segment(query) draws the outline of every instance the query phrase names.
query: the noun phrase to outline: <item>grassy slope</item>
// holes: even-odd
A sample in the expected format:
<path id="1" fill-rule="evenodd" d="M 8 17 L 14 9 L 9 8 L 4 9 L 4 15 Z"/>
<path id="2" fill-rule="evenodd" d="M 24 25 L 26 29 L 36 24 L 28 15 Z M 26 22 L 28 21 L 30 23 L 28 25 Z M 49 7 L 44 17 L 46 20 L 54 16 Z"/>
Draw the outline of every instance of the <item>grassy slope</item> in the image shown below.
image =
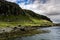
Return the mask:
<path id="1" fill-rule="evenodd" d="M 40 19 L 33 17 L 28 14 L 24 15 L 20 15 L 16 16 L 11 15 L 7 17 L 2 17 L 4 16 L 1 17 L 3 21 L 0 21 L 0 27 L 1 27 L 4 26 L 2 27 L 11 26 L 16 26 L 20 25 L 25 26 L 43 26 L 48 25 L 52 25 L 52 23 L 51 22 L 46 20 Z M 3 19 L 12 20 L 11 22 L 6 21 Z M 17 19 L 16 20 L 16 18 L 17 18 Z"/>
<path id="2" fill-rule="evenodd" d="M 43 25 L 51 25 L 51 22 L 48 21 L 47 20 L 38 20 L 39 19 L 31 18 L 31 20 L 30 19 L 28 19 L 26 17 L 23 18 L 23 16 L 21 20 L 17 20 L 12 22 L 4 22 L 4 21 L 0 21 L 0 27 L 4 26 L 3 27 L 6 27 L 6 26 L 16 26 L 19 25 L 19 24 L 23 26 L 39 26 L 42 25 L 43 26 Z M 31 21 L 32 20 L 32 21 Z"/>

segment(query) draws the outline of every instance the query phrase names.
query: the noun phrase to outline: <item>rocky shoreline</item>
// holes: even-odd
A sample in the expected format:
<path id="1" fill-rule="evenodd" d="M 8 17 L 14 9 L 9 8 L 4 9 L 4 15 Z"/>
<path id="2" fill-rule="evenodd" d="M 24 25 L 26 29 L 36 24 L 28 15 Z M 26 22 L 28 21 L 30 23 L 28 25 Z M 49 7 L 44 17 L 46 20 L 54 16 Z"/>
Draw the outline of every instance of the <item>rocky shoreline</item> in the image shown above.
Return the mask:
<path id="1" fill-rule="evenodd" d="M 0 33 L 7 32 L 9 32 L 13 30 L 15 31 L 19 30 L 24 31 L 35 30 L 40 28 L 51 27 L 51 25 L 47 26 L 28 26 L 30 27 L 26 26 L 25 27 L 23 26 L 18 25 L 20 26 L 16 27 L 8 27 L 10 26 L 0 28 Z"/>
<path id="2" fill-rule="evenodd" d="M 0 39 L 4 40 L 8 38 L 18 37 L 25 36 L 32 35 L 40 33 L 46 33 L 48 31 L 42 30 L 38 30 L 40 31 L 36 30 L 40 28 L 40 26 L 26 27 L 28 26 L 24 27 L 19 26 L 21 27 L 10 27 L 8 26 L 4 28 L 0 28 Z"/>
<path id="3" fill-rule="evenodd" d="M 54 23 L 54 26 L 60 26 L 60 23 Z"/>

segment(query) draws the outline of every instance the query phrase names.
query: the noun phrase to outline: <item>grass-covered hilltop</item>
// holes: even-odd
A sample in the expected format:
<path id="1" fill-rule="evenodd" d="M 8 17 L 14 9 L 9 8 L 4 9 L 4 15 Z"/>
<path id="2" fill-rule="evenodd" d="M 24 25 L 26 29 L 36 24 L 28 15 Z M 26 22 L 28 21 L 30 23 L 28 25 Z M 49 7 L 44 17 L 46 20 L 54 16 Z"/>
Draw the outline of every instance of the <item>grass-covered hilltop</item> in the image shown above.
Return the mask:
<path id="1" fill-rule="evenodd" d="M 0 27 L 12 26 L 10 27 L 12 27 L 20 25 L 23 26 L 47 26 L 52 25 L 52 21 L 47 17 L 42 15 L 40 15 L 30 10 L 23 9 L 20 7 L 18 7 L 20 6 L 14 3 L 8 2 L 4 0 L 0 0 Z"/>

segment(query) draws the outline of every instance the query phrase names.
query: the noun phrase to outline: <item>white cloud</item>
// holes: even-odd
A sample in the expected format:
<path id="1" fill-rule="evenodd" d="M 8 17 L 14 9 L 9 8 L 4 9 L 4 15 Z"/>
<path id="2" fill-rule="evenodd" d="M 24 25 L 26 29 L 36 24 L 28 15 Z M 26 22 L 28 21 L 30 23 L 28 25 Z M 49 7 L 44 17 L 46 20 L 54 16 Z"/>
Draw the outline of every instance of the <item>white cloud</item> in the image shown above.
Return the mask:
<path id="1" fill-rule="evenodd" d="M 34 0 L 36 1 L 32 4 L 26 5 L 23 4 L 25 3 L 18 4 L 24 9 L 29 9 L 42 14 L 43 13 L 49 13 L 47 14 L 56 13 L 54 12 L 60 13 L 60 8 L 59 10 L 60 6 L 60 1 L 58 0 L 46 0 L 48 1 L 44 4 L 40 3 L 40 0 Z"/>
<path id="2" fill-rule="evenodd" d="M 40 14 L 40 10 L 42 13 L 48 13 L 55 12 L 53 13 L 57 12 L 60 13 L 60 0 L 46 0 L 46 3 L 44 4 L 42 4 L 40 0 L 34 0 L 36 1 L 32 4 L 24 5 L 24 3 L 18 4 L 24 9 L 29 9 L 34 11 L 38 11 L 37 12 L 39 11 Z M 17 0 L 6 0 L 8 1 L 15 2 L 15 4 Z M 32 1 L 33 0 L 31 0 L 31 1 Z"/>
<path id="3" fill-rule="evenodd" d="M 46 2 L 44 4 L 40 1 L 42 0 L 34 0 L 36 1 L 32 4 L 24 5 L 24 3 L 19 4 L 21 8 L 22 7 L 24 9 L 28 9 L 32 10 L 37 13 L 39 14 L 43 14 L 46 15 L 52 19 L 53 21 L 55 18 L 55 21 L 58 20 L 57 18 L 60 17 L 60 16 L 56 17 L 58 16 L 50 16 L 51 15 L 57 15 L 55 14 L 60 15 L 60 0 L 46 0 Z M 9 0 L 7 1 L 15 2 L 18 0 Z M 33 0 L 29 0 L 31 1 Z M 49 16 L 48 16 L 48 15 L 49 15 Z M 60 19 L 59 19 L 59 20 L 60 20 Z"/>

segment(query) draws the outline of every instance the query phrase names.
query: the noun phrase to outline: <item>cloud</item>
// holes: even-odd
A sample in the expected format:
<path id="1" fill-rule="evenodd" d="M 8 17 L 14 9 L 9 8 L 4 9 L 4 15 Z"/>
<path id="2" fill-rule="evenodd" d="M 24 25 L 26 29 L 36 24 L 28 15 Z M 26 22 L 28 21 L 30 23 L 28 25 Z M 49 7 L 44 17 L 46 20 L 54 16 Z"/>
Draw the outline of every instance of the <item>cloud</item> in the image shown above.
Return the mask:
<path id="1" fill-rule="evenodd" d="M 22 2 L 22 3 L 17 3 L 17 0 L 7 0 L 13 2 L 17 3 L 19 6 L 22 7 L 23 9 L 28 9 L 31 10 L 39 14 L 42 14 L 47 16 L 52 19 L 51 20 L 54 20 L 55 23 L 57 20 L 60 20 L 59 18 L 60 17 L 60 0 L 27 0 L 27 2 L 28 4 L 25 4 L 25 2 Z M 30 1 L 32 1 L 33 3 L 29 3 Z M 34 1 L 34 2 L 33 1 Z M 57 17 L 58 16 L 58 17 Z M 55 20 L 54 19 L 55 19 Z M 59 22 L 59 21 L 58 22 Z"/>
<path id="2" fill-rule="evenodd" d="M 41 13 L 41 14 L 54 14 L 55 13 L 56 14 L 56 13 L 60 13 L 60 0 L 6 0 L 11 2 L 14 2 L 21 6 L 20 7 L 22 7 L 23 9 L 29 9 L 39 13 L 39 14 Z M 19 1 L 20 3 L 17 3 L 17 1 Z M 25 5 L 25 2 L 28 3 Z M 29 4 L 31 2 L 32 4 Z M 24 1 L 26 1 L 24 2 Z M 33 3 L 32 2 L 33 2 Z"/>
<path id="3" fill-rule="evenodd" d="M 60 8 L 60 0 L 46 0 L 44 1 L 44 0 L 35 0 L 33 4 L 28 4 L 28 5 L 25 5 L 24 3 L 19 3 L 20 6 L 22 7 L 23 9 L 29 9 L 32 10 L 40 14 L 46 14 L 47 15 L 47 14 L 54 14 L 55 15 L 56 13 L 60 13 L 60 9 L 59 8 Z M 32 1 L 32 0 L 31 0 Z M 55 13 L 55 14 L 54 13 Z"/>
<path id="4" fill-rule="evenodd" d="M 53 15 L 55 16 L 51 15 L 53 16 L 47 16 L 55 23 L 60 23 L 60 17 L 59 19 L 60 15 Z"/>

